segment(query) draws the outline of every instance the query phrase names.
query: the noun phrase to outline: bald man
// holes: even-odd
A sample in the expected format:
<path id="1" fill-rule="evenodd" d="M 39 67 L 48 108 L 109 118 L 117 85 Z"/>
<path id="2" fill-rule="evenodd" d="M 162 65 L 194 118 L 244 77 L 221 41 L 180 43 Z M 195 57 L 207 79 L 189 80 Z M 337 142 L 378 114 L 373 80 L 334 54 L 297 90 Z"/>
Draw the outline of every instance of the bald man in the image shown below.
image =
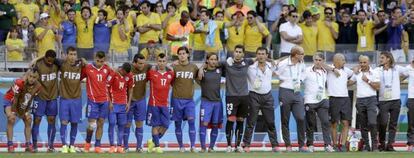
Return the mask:
<path id="1" fill-rule="evenodd" d="M 304 51 L 302 47 L 298 46 L 294 46 L 291 50 L 290 56 L 286 59 L 281 61 L 278 65 L 276 73 L 281 81 L 279 94 L 279 98 L 281 109 L 281 114 L 282 130 L 283 138 L 286 147 L 286 151 L 290 152 L 292 149 L 290 138 L 289 123 L 290 115 L 291 111 L 297 123 L 297 131 L 299 147 L 299 152 L 308 152 L 308 149 L 304 146 L 305 134 L 305 109 L 304 104 L 303 97 L 300 93 L 301 87 L 301 75 L 304 74 L 305 69 L 305 65 L 303 61 Z"/>
<path id="2" fill-rule="evenodd" d="M 380 79 L 378 71 L 375 70 L 370 67 L 370 60 L 368 56 L 361 55 L 359 58 L 359 66 L 354 68 L 354 74 L 350 80 L 348 85 L 356 84 L 356 93 L 357 101 L 356 105 L 360 124 L 362 137 L 364 142 L 364 146 L 363 151 L 371 151 L 378 152 L 377 123 L 377 115 L 378 109 L 377 92 L 380 87 Z M 371 132 L 372 149 L 369 143 L 368 132 Z"/>

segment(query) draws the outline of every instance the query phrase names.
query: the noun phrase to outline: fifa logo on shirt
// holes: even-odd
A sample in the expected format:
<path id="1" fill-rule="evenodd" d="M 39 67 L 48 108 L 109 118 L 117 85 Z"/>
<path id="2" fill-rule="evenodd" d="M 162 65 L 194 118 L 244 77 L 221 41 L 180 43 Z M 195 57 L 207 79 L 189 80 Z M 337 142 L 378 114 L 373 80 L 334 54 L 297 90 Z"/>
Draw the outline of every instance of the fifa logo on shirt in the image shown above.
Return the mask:
<path id="1" fill-rule="evenodd" d="M 64 72 L 64 78 L 66 78 L 74 80 L 79 80 L 80 78 L 80 73 L 70 72 Z"/>
<path id="2" fill-rule="evenodd" d="M 41 77 L 41 81 L 51 81 L 55 79 L 56 79 L 56 73 L 53 73 L 49 74 L 42 74 Z"/>
<path id="3" fill-rule="evenodd" d="M 134 79 L 135 83 L 137 81 L 142 81 L 146 79 L 146 75 L 147 74 L 144 73 L 140 74 L 134 75 Z"/>
<path id="4" fill-rule="evenodd" d="M 193 79 L 193 72 L 177 72 L 176 75 L 177 79 L 178 78 Z"/>

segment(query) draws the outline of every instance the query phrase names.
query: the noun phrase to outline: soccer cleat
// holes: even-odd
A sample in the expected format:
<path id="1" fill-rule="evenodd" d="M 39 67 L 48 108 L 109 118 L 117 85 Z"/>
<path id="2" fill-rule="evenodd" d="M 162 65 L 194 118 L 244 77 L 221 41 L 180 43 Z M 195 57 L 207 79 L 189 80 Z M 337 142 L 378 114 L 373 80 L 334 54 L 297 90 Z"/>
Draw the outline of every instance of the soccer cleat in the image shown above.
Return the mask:
<path id="1" fill-rule="evenodd" d="M 149 153 L 153 152 L 153 150 L 155 145 L 152 140 L 153 139 L 148 139 L 147 141 L 148 151 Z"/>
<path id="2" fill-rule="evenodd" d="M 394 145 L 388 144 L 386 148 L 386 151 L 391 151 L 392 152 L 396 151 L 393 146 Z"/>
<path id="3" fill-rule="evenodd" d="M 12 146 L 8 146 L 8 153 L 14 153 L 15 151 L 15 149 L 13 145 Z"/>
<path id="4" fill-rule="evenodd" d="M 108 152 L 109 153 L 115 153 L 116 151 L 116 150 L 115 146 L 111 146 Z"/>
<path id="5" fill-rule="evenodd" d="M 209 148 L 208 151 L 208 153 L 214 153 L 216 151 L 212 148 Z"/>
<path id="6" fill-rule="evenodd" d="M 250 147 L 245 147 L 243 148 L 244 152 L 249 153 L 250 153 Z"/>
<path id="7" fill-rule="evenodd" d="M 200 153 L 205 153 L 206 152 L 206 148 L 202 148 L 200 151 Z"/>
<path id="8" fill-rule="evenodd" d="M 143 148 L 136 148 L 136 152 L 139 153 L 143 153 Z"/>
<path id="9" fill-rule="evenodd" d="M 243 152 L 243 148 L 240 146 L 236 147 L 236 148 L 235 152 L 238 153 L 242 153 Z"/>
<path id="10" fill-rule="evenodd" d="M 190 150 L 191 153 L 196 153 L 197 152 L 195 148 L 193 147 L 191 147 Z"/>
<path id="11" fill-rule="evenodd" d="M 311 144 L 308 148 L 309 153 L 310 152 L 314 152 L 314 146 L 312 145 Z"/>
<path id="12" fill-rule="evenodd" d="M 280 148 L 277 146 L 276 146 L 272 148 L 272 152 L 280 152 Z"/>
<path id="13" fill-rule="evenodd" d="M 300 147 L 299 150 L 299 152 L 306 153 L 310 152 L 308 148 L 306 147 Z"/>
<path id="14" fill-rule="evenodd" d="M 226 150 L 227 154 L 228 153 L 232 152 L 232 147 L 230 146 L 228 146 Z"/>
<path id="15" fill-rule="evenodd" d="M 77 153 L 76 148 L 76 147 L 71 145 L 69 148 L 69 153 Z"/>
<path id="16" fill-rule="evenodd" d="M 407 152 L 414 152 L 413 147 L 413 145 L 409 145 L 407 148 Z"/>
<path id="17" fill-rule="evenodd" d="M 120 146 L 118 146 L 116 150 L 116 153 L 121 153 L 121 154 L 125 153 L 124 148 Z"/>
<path id="18" fill-rule="evenodd" d="M 325 152 L 335 152 L 335 151 L 331 145 L 327 145 L 326 147 L 325 145 Z"/>
<path id="19" fill-rule="evenodd" d="M 292 152 L 292 147 L 291 146 L 287 146 L 286 148 L 286 152 Z"/>
<path id="20" fill-rule="evenodd" d="M 61 149 L 61 153 L 69 153 L 69 147 L 67 145 L 63 145 Z"/>
<path id="21" fill-rule="evenodd" d="M 185 148 L 184 147 L 180 147 L 179 152 L 184 153 L 185 152 Z"/>
<path id="22" fill-rule="evenodd" d="M 371 151 L 371 147 L 368 145 L 364 145 L 363 152 L 367 152 Z"/>
<path id="23" fill-rule="evenodd" d="M 102 153 L 103 153 L 102 149 L 100 148 L 102 147 L 95 147 L 95 153 L 99 153 L 97 154 Z"/>
<path id="24" fill-rule="evenodd" d="M 47 153 L 55 153 L 56 152 L 54 148 L 48 148 L 47 151 Z"/>
<path id="25" fill-rule="evenodd" d="M 37 153 L 38 152 L 38 148 L 33 148 L 33 153 Z"/>
<path id="26" fill-rule="evenodd" d="M 31 153 L 34 152 L 33 149 L 32 145 L 30 145 L 25 148 L 25 152 Z"/>
<path id="27" fill-rule="evenodd" d="M 155 153 L 162 154 L 163 152 L 163 150 L 159 147 L 155 147 L 154 150 Z"/>
<path id="28" fill-rule="evenodd" d="M 342 145 L 341 148 L 341 152 L 347 152 L 348 151 L 346 145 Z"/>
<path id="29" fill-rule="evenodd" d="M 123 149 L 125 153 L 128 153 L 129 152 L 129 148 L 125 148 Z"/>
<path id="30" fill-rule="evenodd" d="M 91 144 L 89 143 L 85 143 L 84 146 L 84 152 L 89 153 L 87 152 L 91 152 L 90 151 Z"/>

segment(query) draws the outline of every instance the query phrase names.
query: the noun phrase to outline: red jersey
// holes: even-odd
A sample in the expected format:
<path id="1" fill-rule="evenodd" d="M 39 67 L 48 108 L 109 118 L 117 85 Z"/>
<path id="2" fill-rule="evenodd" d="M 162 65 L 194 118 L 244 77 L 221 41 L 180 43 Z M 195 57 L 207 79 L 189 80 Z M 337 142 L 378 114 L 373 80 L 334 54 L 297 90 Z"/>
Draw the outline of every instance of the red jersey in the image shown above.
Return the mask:
<path id="1" fill-rule="evenodd" d="M 112 99 L 112 103 L 116 104 L 125 105 L 127 104 L 128 100 L 128 89 L 134 88 L 133 87 L 134 85 L 132 73 L 127 74 L 126 76 L 122 76 L 118 73 L 116 72 L 112 72 L 110 76 L 109 78 L 108 76 L 108 84 L 110 87 L 110 94 Z"/>
<path id="2" fill-rule="evenodd" d="M 11 102 L 13 100 L 15 93 L 18 93 L 23 90 L 24 86 L 24 80 L 22 79 L 16 79 L 14 82 L 13 86 L 8 90 L 4 96 L 4 99 L 9 101 Z"/>
<path id="3" fill-rule="evenodd" d="M 96 68 L 93 64 L 89 64 L 83 68 L 82 69 L 82 78 L 87 78 L 86 85 L 88 99 L 94 102 L 99 103 L 105 102 L 109 101 L 107 85 L 107 80 L 109 75 L 112 70 L 107 65 L 103 65 L 100 69 Z"/>
<path id="4" fill-rule="evenodd" d="M 149 70 L 147 76 L 148 80 L 150 83 L 150 92 L 149 101 L 148 105 L 155 106 L 168 106 L 168 97 L 171 84 L 174 78 L 174 72 L 172 71 L 167 71 L 163 73 L 161 73 L 156 70 Z"/>

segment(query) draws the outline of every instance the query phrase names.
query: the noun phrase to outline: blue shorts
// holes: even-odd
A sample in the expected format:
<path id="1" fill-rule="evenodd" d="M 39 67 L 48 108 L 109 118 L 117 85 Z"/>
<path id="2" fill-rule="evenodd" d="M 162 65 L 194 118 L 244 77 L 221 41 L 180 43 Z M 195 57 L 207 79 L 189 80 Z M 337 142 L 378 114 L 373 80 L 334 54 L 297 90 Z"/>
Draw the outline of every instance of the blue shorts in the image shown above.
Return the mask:
<path id="1" fill-rule="evenodd" d="M 33 113 L 35 117 L 41 117 L 46 115 L 47 116 L 56 116 L 58 112 L 57 101 L 57 99 L 49 100 L 43 100 L 38 97 L 35 97 L 33 103 L 32 113 Z"/>
<path id="2" fill-rule="evenodd" d="M 168 107 L 154 106 L 148 106 L 147 111 L 147 116 L 146 123 L 148 126 L 157 127 L 161 126 L 162 127 L 168 128 L 169 126 L 169 112 Z"/>
<path id="3" fill-rule="evenodd" d="M 110 124 L 126 125 L 127 121 L 126 105 L 122 104 L 113 104 L 113 110 L 109 112 L 108 120 Z"/>
<path id="4" fill-rule="evenodd" d="M 215 102 L 204 100 L 201 101 L 200 114 L 200 121 L 202 122 L 206 122 L 214 124 L 219 124 L 223 122 L 223 106 L 221 102 L 219 101 Z"/>
<path id="5" fill-rule="evenodd" d="M 68 99 L 60 98 L 60 105 L 59 112 L 60 120 L 63 121 L 68 121 L 72 123 L 79 123 L 81 122 L 82 110 L 81 98 L 75 99 Z"/>
<path id="6" fill-rule="evenodd" d="M 131 122 L 133 118 L 135 121 L 144 121 L 146 117 L 146 102 L 145 98 L 137 101 L 132 101 L 130 108 L 127 115 L 129 124 Z"/>
<path id="7" fill-rule="evenodd" d="M 88 99 L 87 105 L 87 109 L 86 116 L 88 119 L 92 119 L 105 118 L 108 116 L 109 112 L 109 104 L 108 102 L 96 103 Z"/>
<path id="8" fill-rule="evenodd" d="M 12 102 L 8 100 L 4 99 L 3 100 L 3 105 L 4 109 L 7 107 L 12 105 Z"/>
<path id="9" fill-rule="evenodd" d="M 193 100 L 191 99 L 180 99 L 172 98 L 171 101 L 171 120 L 176 121 L 186 120 L 189 118 L 195 118 L 195 104 Z"/>

